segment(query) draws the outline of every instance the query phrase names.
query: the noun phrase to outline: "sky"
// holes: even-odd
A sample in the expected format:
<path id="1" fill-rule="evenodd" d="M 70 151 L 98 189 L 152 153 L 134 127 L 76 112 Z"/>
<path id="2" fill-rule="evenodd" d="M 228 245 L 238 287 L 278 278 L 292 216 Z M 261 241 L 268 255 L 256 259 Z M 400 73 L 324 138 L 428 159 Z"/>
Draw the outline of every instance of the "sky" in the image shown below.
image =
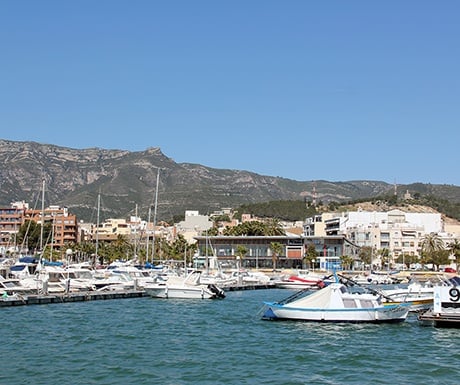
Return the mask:
<path id="1" fill-rule="evenodd" d="M 321 180 L 335 181 L 373 180 L 399 184 L 423 183 L 460 185 L 459 153 L 460 131 L 460 1 L 388 0 L 285 0 L 167 0 L 2 0 L 0 4 L 0 139 L 37 142 L 79 149 L 94 148 L 141 151 L 158 146 L 166 156 L 177 162 L 195 163 L 214 168 L 241 170 L 302 181 Z"/>

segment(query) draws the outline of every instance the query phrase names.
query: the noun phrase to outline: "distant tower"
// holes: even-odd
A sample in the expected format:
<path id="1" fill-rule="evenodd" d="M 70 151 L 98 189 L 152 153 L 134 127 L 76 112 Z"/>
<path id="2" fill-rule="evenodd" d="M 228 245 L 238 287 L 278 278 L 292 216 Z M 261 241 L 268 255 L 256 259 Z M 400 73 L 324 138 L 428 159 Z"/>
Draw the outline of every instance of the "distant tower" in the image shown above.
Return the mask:
<path id="1" fill-rule="evenodd" d="M 395 181 L 394 184 L 394 195 L 397 196 L 397 185 Z"/>
<path id="2" fill-rule="evenodd" d="M 316 181 L 313 182 L 313 186 L 312 203 L 313 207 L 316 207 L 317 203 L 317 199 L 316 186 Z"/>

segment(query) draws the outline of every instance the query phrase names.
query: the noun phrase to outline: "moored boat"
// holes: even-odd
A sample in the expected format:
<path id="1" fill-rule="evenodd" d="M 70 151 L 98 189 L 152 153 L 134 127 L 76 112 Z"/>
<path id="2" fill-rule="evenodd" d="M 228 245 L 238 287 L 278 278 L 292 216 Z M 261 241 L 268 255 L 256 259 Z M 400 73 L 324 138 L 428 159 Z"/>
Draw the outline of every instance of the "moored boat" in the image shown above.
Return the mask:
<path id="1" fill-rule="evenodd" d="M 194 271 L 186 277 L 170 277 L 166 280 L 159 280 L 153 284 L 146 284 L 144 287 L 145 292 L 150 296 L 156 298 L 169 298 L 192 299 L 214 299 L 225 298 L 225 292 L 214 284 L 200 284 L 200 272 Z"/>
<path id="2" fill-rule="evenodd" d="M 397 287 L 390 289 L 383 289 L 379 290 L 384 297 L 384 303 L 387 305 L 393 305 L 407 302 L 411 302 L 410 311 L 422 311 L 430 308 L 433 304 L 434 290 L 434 286 L 430 285 L 424 285 L 418 282 L 414 282 L 404 287 Z"/>
<path id="3" fill-rule="evenodd" d="M 327 322 L 369 322 L 373 323 L 388 322 L 400 322 L 405 320 L 409 311 L 409 303 L 394 305 L 385 305 L 382 301 L 382 296 L 376 293 L 360 293 L 350 291 L 348 286 L 340 282 L 336 278 L 336 282 L 332 283 L 325 287 L 314 292 L 310 292 L 306 290 L 297 293 L 279 302 L 265 302 L 263 310 L 262 319 L 279 320 L 283 319 L 290 320 L 314 321 Z"/>
<path id="4" fill-rule="evenodd" d="M 325 286 L 324 277 L 308 270 L 300 270 L 295 274 L 284 276 L 275 282 L 275 286 L 279 288 L 288 289 L 300 290 L 305 289 L 309 289 L 314 290 Z"/>
<path id="5" fill-rule="evenodd" d="M 304 289 L 309 289 L 313 290 L 324 286 L 325 285 L 322 280 L 308 279 L 303 278 L 295 275 L 292 275 L 275 282 L 275 286 L 278 288 L 299 290 Z"/>

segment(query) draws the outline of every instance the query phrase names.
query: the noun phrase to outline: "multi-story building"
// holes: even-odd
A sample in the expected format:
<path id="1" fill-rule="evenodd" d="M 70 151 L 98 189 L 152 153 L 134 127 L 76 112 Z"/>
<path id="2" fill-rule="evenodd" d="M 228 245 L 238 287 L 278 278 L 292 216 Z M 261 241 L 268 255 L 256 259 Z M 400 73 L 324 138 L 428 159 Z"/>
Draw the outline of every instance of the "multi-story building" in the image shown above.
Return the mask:
<path id="1" fill-rule="evenodd" d="M 78 240 L 78 227 L 76 215 L 70 214 L 67 208 L 53 205 L 48 207 L 43 210 L 30 209 L 24 211 L 24 221 L 32 220 L 39 224 L 51 223 L 51 238 L 43 241 L 43 247 L 47 244 L 52 245 L 57 248 L 66 246 L 71 243 L 76 243 Z"/>
<path id="2" fill-rule="evenodd" d="M 0 253 L 3 254 L 7 251 L 13 252 L 17 252 L 18 248 L 16 238 L 17 233 L 23 222 L 24 213 L 28 208 L 28 204 L 24 202 L 16 202 L 11 204 L 11 207 L 0 207 Z"/>
<path id="3" fill-rule="evenodd" d="M 238 252 L 238 247 L 243 246 L 247 248 L 247 253 L 244 257 L 242 263 L 242 267 L 263 268 L 271 268 L 273 265 L 273 252 L 271 248 L 271 243 L 278 243 L 282 245 L 282 250 L 281 254 L 277 256 L 278 261 L 275 265 L 280 268 L 295 267 L 301 268 L 304 251 L 303 239 L 297 235 L 275 236 L 195 236 L 198 248 L 198 254 L 195 259 L 202 264 L 211 256 L 214 265 L 210 264 L 209 267 L 216 267 L 217 260 L 222 265 L 230 265 L 235 263 Z"/>
<path id="4" fill-rule="evenodd" d="M 184 221 L 180 221 L 176 226 L 176 230 L 177 234 L 181 234 L 190 244 L 195 236 L 200 235 L 213 227 L 213 223 L 208 215 L 200 215 L 199 211 L 193 210 L 186 210 Z"/>
<path id="5" fill-rule="evenodd" d="M 388 249 L 393 260 L 402 255 L 419 256 L 421 249 L 420 244 L 425 234 L 437 233 L 447 246 L 454 238 L 453 234 L 445 233 L 441 213 L 407 213 L 401 210 L 393 210 L 385 212 L 360 211 L 339 214 L 327 213 L 306 220 L 304 227 L 304 236 L 310 235 L 321 236 L 334 236 L 341 235 L 358 247 L 369 247 L 376 251 L 384 249 Z"/>
<path id="6" fill-rule="evenodd" d="M 17 234 L 24 223 L 29 220 L 34 221 L 39 224 L 51 224 L 51 230 L 50 239 L 42 239 L 42 246 L 51 245 L 58 248 L 78 241 L 78 228 L 76 216 L 69 213 L 67 208 L 62 208 L 58 206 L 51 206 L 41 210 L 29 209 L 28 203 L 22 202 L 11 203 L 11 207 L 0 208 L 0 250 L 3 254 L 7 251 L 14 252 L 18 252 L 21 245 L 17 245 Z M 23 246 L 27 249 L 27 244 Z"/>

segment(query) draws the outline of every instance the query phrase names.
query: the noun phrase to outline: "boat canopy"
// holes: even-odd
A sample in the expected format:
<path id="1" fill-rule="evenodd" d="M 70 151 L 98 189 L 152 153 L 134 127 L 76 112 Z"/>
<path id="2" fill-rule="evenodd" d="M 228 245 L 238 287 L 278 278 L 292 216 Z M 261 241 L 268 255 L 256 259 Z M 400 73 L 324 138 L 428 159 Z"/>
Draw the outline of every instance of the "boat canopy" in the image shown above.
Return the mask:
<path id="1" fill-rule="evenodd" d="M 20 263 L 27 263 L 31 264 L 38 263 L 38 259 L 32 256 L 23 256 L 25 257 L 20 257 L 19 260 Z"/>

